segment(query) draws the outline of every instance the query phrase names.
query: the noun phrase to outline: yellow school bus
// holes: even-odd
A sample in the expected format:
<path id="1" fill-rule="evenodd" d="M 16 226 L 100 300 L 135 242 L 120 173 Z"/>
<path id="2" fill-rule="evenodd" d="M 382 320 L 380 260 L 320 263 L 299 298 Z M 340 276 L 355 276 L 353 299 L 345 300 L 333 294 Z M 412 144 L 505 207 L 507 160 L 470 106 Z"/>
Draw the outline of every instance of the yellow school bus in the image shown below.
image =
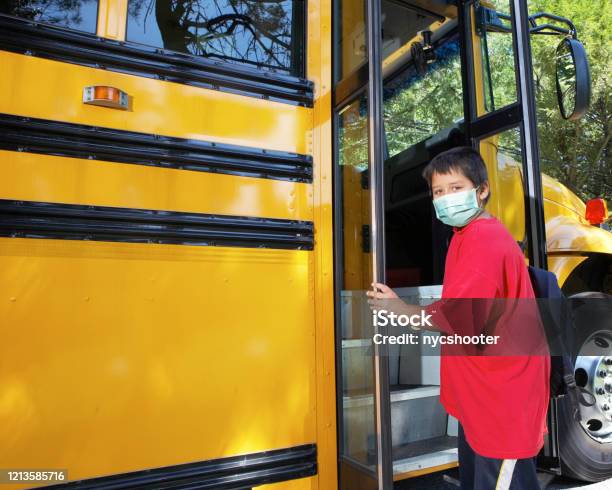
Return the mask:
<path id="1" fill-rule="evenodd" d="M 519 72 L 530 65 L 524 2 L 459 2 L 440 0 L 264 0 L 10 0 L 0 3 L 0 329 L 0 467 L 9 489 L 46 485 L 77 488 L 330 489 L 392 488 L 393 482 L 457 466 L 456 423 L 440 406 L 437 364 L 412 352 L 398 351 L 380 366 L 357 310 L 371 279 L 384 277 L 402 292 L 426 300 L 439 295 L 449 230 L 432 219 L 430 197 L 419 171 L 436 153 L 460 144 L 475 145 L 488 163 L 493 197 L 488 206 L 524 245 L 528 259 L 555 272 L 568 294 L 610 292 L 612 235 L 587 217 L 586 204 L 556 180 L 538 173 L 533 95 L 524 80 L 517 80 L 513 95 L 489 90 L 492 56 L 484 42 L 488 36 L 504 36 Z M 611 418 L 600 410 L 581 425 L 564 417 L 562 405 L 554 410 L 559 432 L 547 446 L 547 469 L 594 481 L 612 475 Z M 456 94 L 440 107 L 439 84 Z M 375 118 L 374 88 L 386 112 Z M 589 365 L 593 367 L 611 353 L 606 351 Z M 538 229 L 539 212 L 547 229 Z"/>

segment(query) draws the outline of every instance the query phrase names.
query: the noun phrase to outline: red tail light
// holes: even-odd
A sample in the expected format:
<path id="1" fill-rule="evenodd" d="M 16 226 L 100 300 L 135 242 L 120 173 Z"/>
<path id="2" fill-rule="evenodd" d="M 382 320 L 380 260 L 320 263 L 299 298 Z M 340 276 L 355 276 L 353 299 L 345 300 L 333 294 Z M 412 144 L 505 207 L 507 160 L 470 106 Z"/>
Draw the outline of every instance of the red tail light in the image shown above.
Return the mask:
<path id="1" fill-rule="evenodd" d="M 608 212 L 606 203 L 603 198 L 594 198 L 586 201 L 586 210 L 585 217 L 588 222 L 592 225 L 598 225 L 606 221 L 608 217 Z"/>

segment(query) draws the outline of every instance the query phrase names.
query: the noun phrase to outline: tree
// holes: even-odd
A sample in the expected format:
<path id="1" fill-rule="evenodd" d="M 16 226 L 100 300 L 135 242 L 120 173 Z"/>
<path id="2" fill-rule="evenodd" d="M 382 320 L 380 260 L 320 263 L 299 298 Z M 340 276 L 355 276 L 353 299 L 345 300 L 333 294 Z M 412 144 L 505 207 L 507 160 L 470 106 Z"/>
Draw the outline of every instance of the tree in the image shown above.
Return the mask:
<path id="1" fill-rule="evenodd" d="M 531 14 L 544 11 L 568 18 L 575 24 L 579 39 L 585 45 L 591 69 L 592 89 L 591 105 L 587 114 L 577 121 L 566 121 L 561 118 L 558 107 L 555 83 L 555 49 L 561 38 L 554 36 L 532 36 L 532 46 L 535 84 L 536 88 L 540 151 L 543 164 L 543 171 L 556 178 L 584 199 L 603 196 L 608 202 L 612 201 L 612 171 L 610 139 L 612 116 L 612 102 L 609 76 L 611 37 L 612 6 L 608 0 L 532 0 L 529 5 Z"/>

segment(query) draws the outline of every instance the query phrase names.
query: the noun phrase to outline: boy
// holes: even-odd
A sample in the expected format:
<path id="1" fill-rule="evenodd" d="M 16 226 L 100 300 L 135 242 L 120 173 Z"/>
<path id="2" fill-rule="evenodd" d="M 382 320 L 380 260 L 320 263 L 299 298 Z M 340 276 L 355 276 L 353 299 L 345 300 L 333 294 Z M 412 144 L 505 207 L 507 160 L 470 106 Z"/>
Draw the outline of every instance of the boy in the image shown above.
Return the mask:
<path id="1" fill-rule="evenodd" d="M 539 487 L 536 475 L 535 457 L 543 445 L 549 394 L 550 361 L 547 355 L 536 356 L 528 355 L 500 357 L 443 355 L 440 369 L 441 383 L 440 399 L 447 412 L 459 420 L 458 446 L 461 487 L 466 490 L 519 489 L 533 490 Z M 511 235 L 497 219 L 483 209 L 491 195 L 485 164 L 477 151 L 469 147 L 458 147 L 437 155 L 425 168 L 423 175 L 430 187 L 437 218 L 454 229 L 447 255 L 441 301 L 427 308 L 428 312 L 436 312 L 435 305 L 451 298 L 535 298 L 523 254 Z M 374 291 L 367 292 L 372 303 L 397 298 L 396 294 L 384 284 L 374 283 Z M 449 325 L 444 316 L 432 314 L 434 328 L 448 333 Z M 402 304 L 402 312 L 420 311 L 421 307 Z"/>

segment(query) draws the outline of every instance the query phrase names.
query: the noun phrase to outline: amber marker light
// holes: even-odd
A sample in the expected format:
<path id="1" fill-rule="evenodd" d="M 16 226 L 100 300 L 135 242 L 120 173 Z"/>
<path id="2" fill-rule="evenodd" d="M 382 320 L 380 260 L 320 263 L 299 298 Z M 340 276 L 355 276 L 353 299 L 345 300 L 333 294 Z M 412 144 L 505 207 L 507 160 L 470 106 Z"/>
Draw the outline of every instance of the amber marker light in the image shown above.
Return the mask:
<path id="1" fill-rule="evenodd" d="M 83 103 L 93 105 L 124 110 L 127 110 L 129 102 L 128 94 L 117 88 L 109 86 L 89 86 L 84 88 L 83 93 Z"/>
<path id="2" fill-rule="evenodd" d="M 603 198 L 594 198 L 586 201 L 586 210 L 585 217 L 588 222 L 592 225 L 599 225 L 607 220 L 608 216 L 608 212 L 606 203 Z"/>

